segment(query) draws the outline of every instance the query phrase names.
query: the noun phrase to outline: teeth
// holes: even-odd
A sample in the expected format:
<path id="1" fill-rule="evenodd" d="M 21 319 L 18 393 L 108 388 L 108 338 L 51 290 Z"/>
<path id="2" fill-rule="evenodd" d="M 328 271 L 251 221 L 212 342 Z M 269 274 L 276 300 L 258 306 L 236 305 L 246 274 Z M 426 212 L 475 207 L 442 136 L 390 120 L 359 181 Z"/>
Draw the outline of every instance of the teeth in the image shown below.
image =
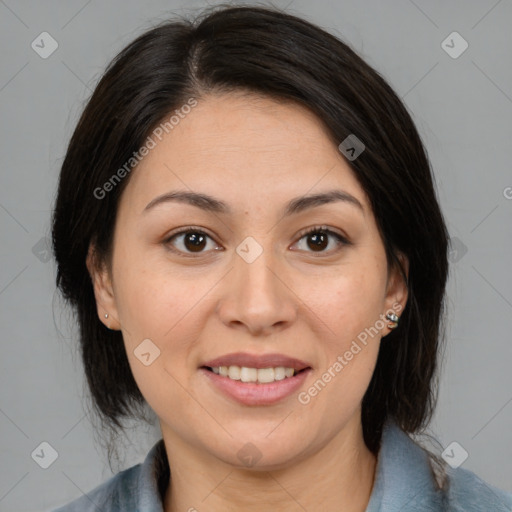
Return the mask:
<path id="1" fill-rule="evenodd" d="M 281 367 L 258 369 L 255 368 L 241 367 L 233 365 L 228 367 L 227 366 L 213 367 L 211 371 L 222 376 L 227 377 L 233 380 L 239 380 L 247 383 L 252 382 L 265 383 L 269 383 L 282 380 L 293 376 L 296 371 L 292 368 Z"/>
<path id="2" fill-rule="evenodd" d="M 258 370 L 253 368 L 241 367 L 243 368 L 236 367 L 231 366 L 229 372 L 229 376 L 231 379 L 231 371 L 234 367 L 235 368 L 239 371 L 240 379 L 243 382 L 257 382 L 258 380 Z"/>
<path id="3" fill-rule="evenodd" d="M 274 379 L 277 380 L 283 380 L 286 376 L 286 369 L 283 367 L 278 367 L 274 369 Z"/>

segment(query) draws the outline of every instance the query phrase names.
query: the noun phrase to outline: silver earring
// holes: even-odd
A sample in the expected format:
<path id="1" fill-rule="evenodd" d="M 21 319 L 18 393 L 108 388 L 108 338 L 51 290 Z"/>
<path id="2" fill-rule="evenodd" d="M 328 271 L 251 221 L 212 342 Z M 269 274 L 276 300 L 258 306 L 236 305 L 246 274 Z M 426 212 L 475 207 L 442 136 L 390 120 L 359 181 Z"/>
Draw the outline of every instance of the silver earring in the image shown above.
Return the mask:
<path id="1" fill-rule="evenodd" d="M 387 319 L 393 323 L 389 324 L 388 323 L 388 328 L 391 329 L 395 329 L 398 325 L 399 317 L 394 313 L 388 313 L 386 316 Z"/>
<path id="2" fill-rule="evenodd" d="M 107 317 L 109 316 L 107 312 L 105 315 L 105 318 L 109 318 Z"/>

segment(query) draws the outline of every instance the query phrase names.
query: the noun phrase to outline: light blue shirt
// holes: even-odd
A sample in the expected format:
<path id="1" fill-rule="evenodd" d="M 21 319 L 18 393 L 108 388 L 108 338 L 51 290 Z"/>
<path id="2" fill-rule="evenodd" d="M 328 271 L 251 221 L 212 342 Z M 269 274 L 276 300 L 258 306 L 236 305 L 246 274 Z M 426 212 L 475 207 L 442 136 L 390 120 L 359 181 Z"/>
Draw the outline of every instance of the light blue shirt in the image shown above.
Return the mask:
<path id="1" fill-rule="evenodd" d="M 366 512 L 512 512 L 512 493 L 497 488 L 486 483 L 472 472 L 461 467 L 454 469 L 448 466 L 449 487 L 443 493 L 437 489 L 426 452 L 393 422 L 389 422 L 384 425 L 381 445 L 377 461 L 375 481 Z M 54 512 L 163 512 L 163 506 L 157 483 L 158 474 L 156 462 L 158 453 L 165 455 L 163 440 L 159 440 L 151 449 L 143 462 L 119 473 L 88 493 Z M 262 497 L 262 510 L 264 510 L 264 497 Z"/>

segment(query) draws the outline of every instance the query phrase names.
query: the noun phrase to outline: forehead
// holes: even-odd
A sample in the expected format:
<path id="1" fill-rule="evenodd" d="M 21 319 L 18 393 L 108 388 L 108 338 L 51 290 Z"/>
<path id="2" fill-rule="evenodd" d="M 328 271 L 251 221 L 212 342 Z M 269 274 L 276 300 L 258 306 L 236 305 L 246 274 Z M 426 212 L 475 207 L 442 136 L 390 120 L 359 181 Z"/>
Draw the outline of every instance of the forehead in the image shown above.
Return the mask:
<path id="1" fill-rule="evenodd" d="M 292 102 L 283 102 L 251 94 L 209 95 L 198 101 L 197 105 L 166 133 L 161 138 L 132 172 L 130 182 L 124 191 L 122 201 L 136 207 L 140 211 L 157 195 L 176 188 L 232 198 L 243 204 L 259 202 L 265 207 L 290 197 L 335 187 L 342 188 L 358 198 L 362 204 L 366 203 L 365 195 L 350 167 L 339 152 L 336 144 L 322 121 L 306 108 Z"/>

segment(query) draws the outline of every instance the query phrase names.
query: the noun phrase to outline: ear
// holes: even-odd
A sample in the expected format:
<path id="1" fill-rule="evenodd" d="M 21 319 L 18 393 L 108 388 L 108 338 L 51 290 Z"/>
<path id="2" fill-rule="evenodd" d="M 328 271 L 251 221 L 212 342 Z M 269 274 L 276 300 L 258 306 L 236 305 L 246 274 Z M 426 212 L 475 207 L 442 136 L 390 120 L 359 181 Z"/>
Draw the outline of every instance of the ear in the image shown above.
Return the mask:
<path id="1" fill-rule="evenodd" d="M 403 268 L 405 275 L 405 279 L 397 264 L 393 265 L 388 277 L 387 287 L 385 301 L 385 310 L 384 315 L 390 312 L 394 313 L 399 317 L 400 317 L 406 305 L 408 297 L 408 292 L 406 280 L 409 274 L 409 262 L 406 256 L 399 252 L 397 256 Z M 389 333 L 392 329 L 386 327 Z"/>
<path id="2" fill-rule="evenodd" d="M 112 330 L 120 330 L 120 324 L 112 283 L 112 279 L 108 270 L 105 264 L 100 262 L 96 256 L 94 244 L 90 243 L 86 260 L 86 265 L 92 280 L 96 302 L 98 317 L 104 323 L 106 327 Z M 108 313 L 108 318 L 104 317 Z"/>

